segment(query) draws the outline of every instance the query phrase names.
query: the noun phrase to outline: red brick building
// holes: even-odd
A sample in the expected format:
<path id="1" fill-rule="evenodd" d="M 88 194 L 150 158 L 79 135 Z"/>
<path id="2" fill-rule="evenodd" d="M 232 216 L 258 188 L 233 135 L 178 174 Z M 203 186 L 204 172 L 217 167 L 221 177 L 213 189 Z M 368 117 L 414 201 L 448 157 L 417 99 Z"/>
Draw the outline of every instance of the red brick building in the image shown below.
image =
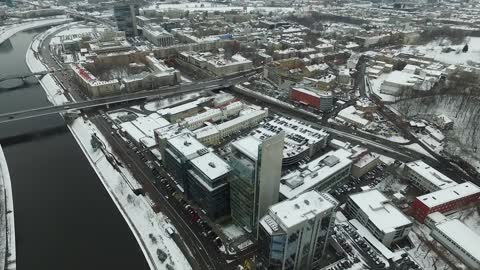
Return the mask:
<path id="1" fill-rule="evenodd" d="M 319 90 L 316 92 L 301 88 L 294 87 L 291 91 L 290 96 L 291 100 L 294 101 L 299 102 L 306 105 L 314 107 L 322 111 L 328 111 L 332 109 L 333 103 L 333 97 L 331 93 Z"/>
<path id="2" fill-rule="evenodd" d="M 480 203 L 480 188 L 471 182 L 467 182 L 451 187 L 433 192 L 417 197 L 412 204 L 411 213 L 419 222 L 424 223 L 426 217 L 431 213 L 435 212 L 448 213 L 452 213 L 467 205 Z"/>

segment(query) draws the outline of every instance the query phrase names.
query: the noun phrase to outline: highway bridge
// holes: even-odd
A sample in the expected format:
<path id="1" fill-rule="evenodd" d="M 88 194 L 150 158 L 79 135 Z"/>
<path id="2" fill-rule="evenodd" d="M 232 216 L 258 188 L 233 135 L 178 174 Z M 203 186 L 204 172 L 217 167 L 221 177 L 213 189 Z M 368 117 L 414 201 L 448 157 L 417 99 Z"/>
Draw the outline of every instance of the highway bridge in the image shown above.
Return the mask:
<path id="1" fill-rule="evenodd" d="M 69 70 L 69 68 L 63 68 L 61 69 L 57 69 L 45 71 L 36 72 L 32 73 L 33 72 L 28 72 L 17 74 L 12 74 L 0 76 L 0 82 L 8 80 L 17 79 L 21 79 L 23 80 L 30 77 L 35 76 L 39 76 L 40 78 L 46 75 L 46 74 L 53 73 L 61 71 Z"/>
<path id="2" fill-rule="evenodd" d="M 163 87 L 158 89 L 138 92 L 115 96 L 99 98 L 53 106 L 43 107 L 8 113 L 0 114 L 0 124 L 14 121 L 70 111 L 92 108 L 131 101 L 141 100 L 150 97 L 159 97 L 167 95 L 209 90 L 216 90 L 226 88 L 247 81 L 249 77 L 255 74 L 255 70 L 248 72 L 244 72 L 213 79 L 182 84 L 174 86 Z"/>

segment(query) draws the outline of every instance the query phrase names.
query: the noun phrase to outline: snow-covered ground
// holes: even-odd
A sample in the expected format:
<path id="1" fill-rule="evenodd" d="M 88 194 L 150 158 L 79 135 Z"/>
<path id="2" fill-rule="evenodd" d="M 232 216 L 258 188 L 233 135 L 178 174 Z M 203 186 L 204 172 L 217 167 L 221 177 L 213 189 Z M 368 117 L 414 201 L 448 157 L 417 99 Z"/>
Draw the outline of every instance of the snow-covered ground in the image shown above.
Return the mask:
<path id="1" fill-rule="evenodd" d="M 168 235 L 165 230 L 166 226 L 172 226 L 168 221 L 167 217 L 160 213 L 155 213 L 152 209 L 149 202 L 145 197 L 135 195 L 124 180 L 122 175 L 111 165 L 103 153 L 99 150 L 95 151 L 92 147 L 90 141 L 92 133 L 96 133 L 105 144 L 108 151 L 112 151 L 105 138 L 102 137 L 100 132 L 93 124 L 80 118 L 75 120 L 69 128 L 102 182 L 122 214 L 130 227 L 141 247 L 146 257 L 151 269 L 166 269 L 166 263 L 170 264 L 176 269 L 191 269 L 190 265 L 181 251 L 173 240 Z M 158 248 L 168 254 L 168 258 L 165 263 L 161 263 L 156 254 Z M 122 169 L 123 174 L 131 183 L 136 181 L 127 169 Z"/>
<path id="2" fill-rule="evenodd" d="M 152 101 L 145 104 L 144 107 L 145 109 L 153 112 L 163 108 L 187 101 L 187 100 L 197 98 L 200 96 L 200 93 L 191 93 L 187 94 L 182 95 L 169 97 L 158 100 Z"/>
<path id="3" fill-rule="evenodd" d="M 6 234 L 1 234 L 4 239 L 0 239 L 2 242 L 3 253 L 8 249 L 8 253 L 3 254 L 2 259 L 5 259 L 1 262 L 2 269 L 11 270 L 16 270 L 16 248 L 15 233 L 14 210 L 14 205 L 13 198 L 11 181 L 6 159 L 3 150 L 0 145 L 0 182 L 2 186 L 2 200 L 1 200 L 4 205 L 2 205 L 2 210 L 6 212 L 1 214 L 5 215 L 6 229 Z"/>
<path id="4" fill-rule="evenodd" d="M 152 209 L 148 200 L 142 196 L 136 196 L 126 183 L 126 181 L 132 182 L 136 181 L 128 170 L 122 169 L 122 173 L 117 172 L 100 150 L 95 151 L 92 147 L 90 141 L 92 133 L 96 133 L 105 144 L 107 149 L 111 151 L 110 147 L 99 131 L 89 122 L 78 118 L 68 127 L 97 174 L 116 205 L 132 231 L 144 254 L 151 269 L 167 269 L 167 264 L 173 267 L 173 269 L 191 269 L 189 264 L 184 255 L 173 240 L 168 235 L 165 230 L 166 226 L 170 226 L 166 217 L 161 213 L 156 214 Z M 55 104 L 60 104 L 67 101 L 63 91 L 51 76 L 47 75 L 41 80 L 41 84 L 45 91 L 50 101 Z M 45 67 L 40 60 L 36 58 L 34 51 L 31 47 L 27 52 L 27 64 L 31 70 L 37 70 Z M 168 256 L 167 260 L 163 263 L 158 259 L 157 252 L 159 249 L 165 252 Z M 39 46 L 42 42 L 32 41 L 33 46 Z M 47 35 L 40 35 L 35 38 L 42 40 Z M 55 30 L 49 30 L 51 34 Z"/>
<path id="5" fill-rule="evenodd" d="M 452 130 L 443 132 L 446 137 L 446 142 L 444 146 L 444 151 L 459 156 L 472 165 L 480 172 L 480 135 L 475 132 L 475 128 L 479 129 L 478 124 L 478 108 L 480 105 L 480 101 L 476 99 L 467 97 L 442 95 L 438 96 L 405 100 L 392 105 L 396 108 L 408 107 L 407 117 L 419 116 L 427 119 L 440 114 L 444 114 L 454 121 L 454 126 Z M 404 103 L 412 103 L 412 107 Z M 476 147 L 479 151 L 474 151 Z"/>
<path id="6" fill-rule="evenodd" d="M 399 192 L 406 189 L 407 185 L 401 183 L 399 178 L 392 175 L 388 175 L 390 176 L 385 177 L 385 179 L 379 182 L 375 187 L 377 189 L 383 192 L 387 192 L 392 194 L 395 193 Z"/>
<path id="7" fill-rule="evenodd" d="M 428 156 L 432 158 L 434 158 L 430 153 L 426 151 L 423 147 L 416 143 L 402 146 L 415 151 L 421 154 Z"/>
<path id="8" fill-rule="evenodd" d="M 428 270 L 440 269 L 445 270 L 450 270 L 455 269 L 450 265 L 454 265 L 456 269 L 467 269 L 467 267 L 439 243 L 436 241 L 429 235 L 430 231 L 426 226 L 422 224 L 414 223 L 412 230 L 408 235 L 414 246 L 408 252 L 423 269 Z"/>
<path id="9" fill-rule="evenodd" d="M 196 3 L 192 3 L 170 4 L 152 4 L 148 9 L 166 10 L 171 9 L 178 9 L 186 11 L 219 11 L 221 12 L 233 10 L 244 10 L 244 7 L 240 6 L 228 6 L 220 4 L 204 2 L 200 2 Z M 252 6 L 248 6 L 246 11 L 249 12 L 253 11 L 266 12 L 273 12 L 279 13 L 283 13 L 294 12 L 296 8 L 286 7 L 264 7 L 260 6 L 258 7 Z"/>
<path id="10" fill-rule="evenodd" d="M 434 58 L 435 60 L 449 64 L 466 64 L 469 60 L 471 61 L 480 62 L 480 37 L 468 37 L 466 41 L 469 46 L 469 51 L 466 53 L 456 53 L 464 47 L 465 43 L 458 45 L 453 45 L 447 40 L 436 40 L 429 43 L 425 45 L 419 46 L 406 46 L 400 50 L 402 52 L 419 54 L 423 54 L 426 56 Z M 454 51 L 447 53 L 443 53 L 442 50 L 446 48 L 452 48 Z"/>
<path id="11" fill-rule="evenodd" d="M 53 19 L 43 19 L 34 21 L 30 21 L 25 23 L 17 24 L 12 26 L 10 25 L 7 27 L 1 29 L 0 32 L 0 44 L 1 44 L 12 36 L 19 32 L 36 28 L 39 28 L 47 26 L 54 25 L 62 24 L 67 22 L 72 21 L 72 19 L 65 16 L 61 16 Z"/>
<path id="12" fill-rule="evenodd" d="M 471 229 L 480 235 L 480 206 L 475 206 L 477 207 L 473 207 L 462 210 L 450 215 L 447 216 L 450 218 L 457 218 L 464 223 Z"/>
<path id="13" fill-rule="evenodd" d="M 245 233 L 241 228 L 236 225 L 232 223 L 221 227 L 222 232 L 229 238 L 232 239 L 236 239 L 244 235 L 245 235 Z"/>

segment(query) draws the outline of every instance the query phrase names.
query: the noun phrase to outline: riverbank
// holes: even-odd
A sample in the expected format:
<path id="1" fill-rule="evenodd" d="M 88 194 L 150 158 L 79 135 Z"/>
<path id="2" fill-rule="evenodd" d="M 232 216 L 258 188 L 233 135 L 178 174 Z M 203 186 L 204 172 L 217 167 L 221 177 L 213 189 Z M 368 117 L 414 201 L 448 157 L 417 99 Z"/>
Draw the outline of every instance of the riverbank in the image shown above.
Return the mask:
<path id="1" fill-rule="evenodd" d="M 72 21 L 72 19 L 65 16 L 60 17 L 43 19 L 39 20 L 31 21 L 25 23 L 13 25 L 13 26 L 9 25 L 4 28 L 0 30 L 0 44 L 1 44 L 8 39 L 17 33 L 23 31 L 49 26 L 57 25 Z"/>
<path id="2" fill-rule="evenodd" d="M 176 244 L 165 231 L 166 226 L 169 226 L 167 217 L 160 213 L 155 213 L 151 207 L 147 198 L 135 195 L 125 182 L 127 181 L 135 182 L 136 181 L 127 169 L 123 169 L 119 172 L 110 164 L 104 154 L 99 150 L 93 149 L 90 142 L 92 134 L 97 134 L 103 142 L 107 150 L 112 152 L 111 148 L 101 134 L 92 123 L 81 118 L 76 118 L 68 127 L 83 152 L 133 233 L 151 269 L 167 269 L 167 264 L 176 269 L 191 269 L 190 265 L 181 251 Z M 47 70 L 47 68 L 42 62 L 38 53 L 43 40 L 49 35 L 62 28 L 69 26 L 61 25 L 63 26 L 53 28 L 35 38 L 32 42 L 26 54 L 26 61 L 27 65 L 32 72 L 36 71 Z M 46 75 L 40 82 L 50 102 L 56 105 L 62 104 L 68 101 L 66 94 L 63 90 L 50 75 Z M 157 250 L 163 250 L 168 256 L 165 262 L 161 262 L 157 255 Z"/>
<path id="3" fill-rule="evenodd" d="M 14 208 L 11 181 L 6 159 L 1 146 L 0 147 L 0 207 L 1 205 L 0 214 L 0 269 L 11 270 L 16 270 L 16 246 L 14 214 Z"/>

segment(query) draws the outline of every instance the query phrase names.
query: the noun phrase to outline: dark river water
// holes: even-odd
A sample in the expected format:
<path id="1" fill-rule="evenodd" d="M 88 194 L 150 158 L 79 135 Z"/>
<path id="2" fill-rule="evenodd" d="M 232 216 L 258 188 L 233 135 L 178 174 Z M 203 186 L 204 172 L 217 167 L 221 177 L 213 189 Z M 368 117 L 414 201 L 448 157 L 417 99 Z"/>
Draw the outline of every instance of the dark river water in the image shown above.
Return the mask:
<path id="1" fill-rule="evenodd" d="M 89 270 L 95 269 L 110 270 L 138 270 L 149 269 L 141 250 L 128 226 L 121 215 L 59 115 L 53 115 L 39 118 L 23 120 L 11 123 L 0 124 L 0 142 L 4 149 L 12 180 L 14 201 L 17 248 L 17 269 L 22 270 Z M 26 50 L 32 39 L 39 32 L 31 31 L 17 34 L 9 40 L 0 45 L 0 74 L 16 74 L 29 71 L 25 61 Z M 0 113 L 49 105 L 44 92 L 40 85 L 33 85 L 11 91 L 0 90 Z"/>

